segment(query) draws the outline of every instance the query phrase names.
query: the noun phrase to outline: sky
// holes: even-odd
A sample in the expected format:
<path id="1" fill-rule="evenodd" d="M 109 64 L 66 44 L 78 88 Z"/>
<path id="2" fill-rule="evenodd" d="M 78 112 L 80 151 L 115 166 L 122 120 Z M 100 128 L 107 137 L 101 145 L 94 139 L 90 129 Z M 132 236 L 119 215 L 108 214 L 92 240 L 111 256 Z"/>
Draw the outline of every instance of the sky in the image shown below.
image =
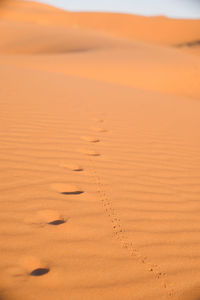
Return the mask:
<path id="1" fill-rule="evenodd" d="M 113 12 L 130 13 L 144 15 L 163 15 L 174 18 L 193 18 L 200 19 L 200 0 L 34 0 L 36 1 L 46 3 L 62 8 L 73 11 L 106 11 Z"/>

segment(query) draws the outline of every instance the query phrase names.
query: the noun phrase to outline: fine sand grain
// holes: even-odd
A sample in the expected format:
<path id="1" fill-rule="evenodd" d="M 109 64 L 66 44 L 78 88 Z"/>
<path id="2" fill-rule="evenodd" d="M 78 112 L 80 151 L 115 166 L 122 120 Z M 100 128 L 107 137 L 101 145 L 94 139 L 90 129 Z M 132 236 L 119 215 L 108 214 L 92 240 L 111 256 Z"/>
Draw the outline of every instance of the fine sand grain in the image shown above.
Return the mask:
<path id="1" fill-rule="evenodd" d="M 200 84 L 200 58 L 197 46 L 188 46 L 188 42 L 199 39 L 200 21 L 172 20 L 163 17 L 149 18 L 127 15 L 65 12 L 49 6 L 31 2 L 17 1 L 1 6 L 0 21 L 0 139 L 0 162 L 1 166 L 0 181 L 0 300 L 168 300 L 200 300 Z"/>

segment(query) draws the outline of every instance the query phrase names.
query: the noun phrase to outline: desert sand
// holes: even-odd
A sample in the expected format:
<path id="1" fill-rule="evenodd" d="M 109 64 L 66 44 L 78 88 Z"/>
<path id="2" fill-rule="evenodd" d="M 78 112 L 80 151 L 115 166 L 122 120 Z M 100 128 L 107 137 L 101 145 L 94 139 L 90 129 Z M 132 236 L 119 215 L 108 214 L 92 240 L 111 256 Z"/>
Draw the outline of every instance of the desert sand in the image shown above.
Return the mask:
<path id="1" fill-rule="evenodd" d="M 116 300 L 200 300 L 200 295 L 200 55 L 200 20 L 174 20 L 163 17 L 150 17 L 105 13 L 72 13 L 34 2 L 15 1 L 1 6 L 0 19 L 0 162 L 1 166 L 0 195 L 1 208 L 0 213 L 0 300 Z"/>

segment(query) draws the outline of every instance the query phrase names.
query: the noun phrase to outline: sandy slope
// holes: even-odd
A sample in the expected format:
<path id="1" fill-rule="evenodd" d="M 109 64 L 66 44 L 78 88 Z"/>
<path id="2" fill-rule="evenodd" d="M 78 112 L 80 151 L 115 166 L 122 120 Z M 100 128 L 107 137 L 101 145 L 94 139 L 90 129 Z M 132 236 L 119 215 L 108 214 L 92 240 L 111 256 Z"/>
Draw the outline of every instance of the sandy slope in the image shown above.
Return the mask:
<path id="1" fill-rule="evenodd" d="M 15 2 L 12 1 L 8 8 L 2 14 L 8 18 L 7 12 L 9 9 L 9 18 L 13 20 L 24 21 L 30 23 L 48 25 L 53 24 L 53 26 L 78 27 L 98 30 L 118 36 L 124 37 L 135 40 L 145 41 L 162 44 L 176 45 L 185 42 L 199 40 L 200 24 L 200 20 L 180 20 L 170 19 L 163 17 L 157 17 L 147 18 L 147 17 L 118 14 L 104 13 L 73 13 L 60 10 L 43 4 L 35 3 L 30 1 L 26 3 L 20 0 Z"/>
<path id="2" fill-rule="evenodd" d="M 133 24 L 139 18 L 142 26 L 135 36 L 127 39 L 125 23 L 131 16 L 112 15 L 119 23 L 109 27 L 105 20 L 107 16 L 98 14 L 98 19 L 89 13 L 90 18 L 79 17 L 85 15 L 66 13 L 48 6 L 38 4 L 18 2 L 2 11 L 0 25 L 0 112 L 1 132 L 0 158 L 1 166 L 0 191 L 1 195 L 0 240 L 0 300 L 66 299 L 73 300 L 141 300 L 152 299 L 198 300 L 200 296 L 200 226 L 199 222 L 200 200 L 200 130 L 200 86 L 199 81 L 200 65 L 199 56 L 188 54 L 182 49 L 169 48 L 169 43 L 179 43 L 198 36 L 192 22 L 132 17 Z M 168 29 L 175 23 L 172 34 L 166 35 L 166 39 L 157 31 L 151 33 L 151 44 L 143 34 L 148 23 L 164 24 Z M 81 20 L 77 29 L 73 26 L 77 19 Z"/>

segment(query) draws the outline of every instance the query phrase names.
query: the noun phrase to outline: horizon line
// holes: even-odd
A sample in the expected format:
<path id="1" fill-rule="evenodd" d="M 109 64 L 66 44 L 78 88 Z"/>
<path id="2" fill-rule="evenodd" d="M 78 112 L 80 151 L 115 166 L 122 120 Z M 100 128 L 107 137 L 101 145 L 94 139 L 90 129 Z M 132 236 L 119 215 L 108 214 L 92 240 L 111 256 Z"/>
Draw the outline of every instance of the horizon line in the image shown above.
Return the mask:
<path id="1" fill-rule="evenodd" d="M 24 0 L 22 1 L 28 2 L 32 2 L 39 3 L 53 7 L 64 11 L 82 13 L 104 13 L 121 14 L 137 16 L 150 17 L 161 17 L 171 19 L 177 20 L 175 19 L 182 20 L 200 20 L 200 17 L 188 17 L 174 16 L 170 16 L 167 14 L 147 14 L 137 13 L 131 12 L 127 10 L 122 11 L 118 10 L 99 10 L 77 9 L 66 9 L 68 8 L 61 6 L 63 5 L 58 5 L 50 3 L 48 2 L 50 1 L 35 0 Z"/>

